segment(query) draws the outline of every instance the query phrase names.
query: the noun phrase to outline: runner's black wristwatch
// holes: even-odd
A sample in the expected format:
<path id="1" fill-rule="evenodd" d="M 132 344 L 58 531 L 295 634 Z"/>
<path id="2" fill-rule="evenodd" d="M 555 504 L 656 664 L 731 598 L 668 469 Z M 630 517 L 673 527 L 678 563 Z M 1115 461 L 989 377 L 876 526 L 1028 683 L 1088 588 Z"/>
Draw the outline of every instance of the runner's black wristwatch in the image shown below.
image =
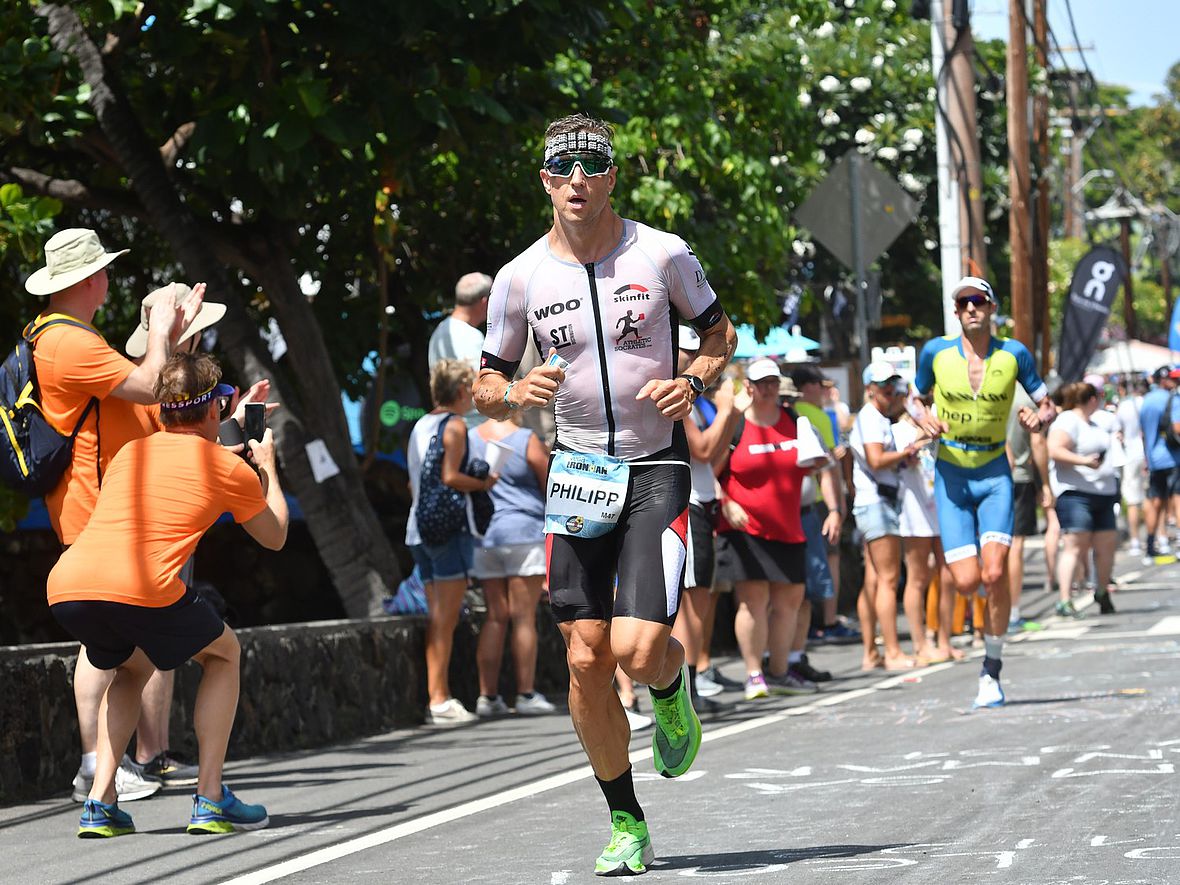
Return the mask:
<path id="1" fill-rule="evenodd" d="M 693 400 L 700 397 L 705 392 L 705 386 L 703 382 L 699 377 L 686 373 L 677 376 L 688 381 L 694 395 Z"/>

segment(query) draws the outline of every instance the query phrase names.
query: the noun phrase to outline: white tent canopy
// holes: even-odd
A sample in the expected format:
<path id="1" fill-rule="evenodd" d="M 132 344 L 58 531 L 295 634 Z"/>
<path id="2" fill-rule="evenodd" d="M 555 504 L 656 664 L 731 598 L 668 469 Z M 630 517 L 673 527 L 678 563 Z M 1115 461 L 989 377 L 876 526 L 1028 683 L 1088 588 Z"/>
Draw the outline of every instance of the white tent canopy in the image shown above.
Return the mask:
<path id="1" fill-rule="evenodd" d="M 1095 372 L 1105 375 L 1120 373 L 1149 373 L 1162 366 L 1171 364 L 1175 361 L 1173 353 L 1168 348 L 1133 339 L 1126 341 L 1117 341 L 1096 352 L 1087 368 L 1087 372 Z"/>

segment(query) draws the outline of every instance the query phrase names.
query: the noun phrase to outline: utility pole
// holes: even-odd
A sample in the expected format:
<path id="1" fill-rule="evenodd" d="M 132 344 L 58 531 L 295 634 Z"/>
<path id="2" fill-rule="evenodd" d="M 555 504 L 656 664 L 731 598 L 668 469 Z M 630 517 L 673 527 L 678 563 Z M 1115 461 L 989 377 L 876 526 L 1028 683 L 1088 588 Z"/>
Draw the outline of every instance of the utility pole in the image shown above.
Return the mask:
<path id="1" fill-rule="evenodd" d="M 977 116 L 975 70 L 973 61 L 974 47 L 967 3 L 962 0 L 952 0 L 954 12 L 944 23 L 947 45 L 953 49 L 948 58 L 949 72 L 947 113 L 962 153 L 962 168 L 956 170 L 959 180 L 961 238 L 966 249 L 964 268 L 969 274 L 986 276 L 985 226 L 981 156 L 976 124 Z"/>
<path id="2" fill-rule="evenodd" d="M 1133 270 L 1131 260 L 1130 237 L 1130 227 L 1131 219 L 1128 214 L 1120 219 L 1120 240 L 1123 259 L 1126 266 L 1126 276 L 1124 284 L 1124 322 L 1128 339 L 1138 339 L 1136 316 L 1133 299 Z"/>
<path id="3" fill-rule="evenodd" d="M 1034 341 L 1039 336 L 1041 351 L 1040 365 L 1042 378 L 1048 375 L 1052 351 L 1048 289 L 1048 255 L 1050 220 L 1049 139 L 1049 95 L 1046 86 L 1042 84 L 1036 88 L 1033 103 L 1033 141 L 1037 162 L 1037 185 L 1034 197 L 1035 219 L 1035 234 L 1033 242 L 1032 279 L 1032 299 L 1034 315 Z M 1035 56 L 1037 64 L 1044 73 L 1048 71 L 1048 43 L 1047 0 L 1032 0 Z"/>
<path id="4" fill-rule="evenodd" d="M 1030 247 L 1032 243 L 1032 228 L 1029 207 L 1030 199 L 1028 105 L 1028 73 L 1026 32 L 1022 7 L 1023 0 L 1009 0 L 1009 39 L 1007 51 L 1007 91 L 1008 105 L 1007 124 L 1010 190 L 1009 229 L 1011 264 L 1010 290 L 1012 316 L 1015 324 L 1014 337 L 1031 350 L 1035 345 L 1032 339 L 1033 326 Z"/>
<path id="5" fill-rule="evenodd" d="M 946 17 L 944 11 L 944 0 L 931 0 L 930 10 L 931 22 L 932 69 L 938 93 L 935 111 L 936 146 L 938 178 L 938 210 L 944 334 L 957 335 L 961 329 L 951 297 L 951 291 L 963 273 L 963 266 L 959 207 L 960 203 L 959 187 L 953 164 L 949 130 L 940 109 L 948 106 L 948 75 L 943 72 L 945 63 Z"/>

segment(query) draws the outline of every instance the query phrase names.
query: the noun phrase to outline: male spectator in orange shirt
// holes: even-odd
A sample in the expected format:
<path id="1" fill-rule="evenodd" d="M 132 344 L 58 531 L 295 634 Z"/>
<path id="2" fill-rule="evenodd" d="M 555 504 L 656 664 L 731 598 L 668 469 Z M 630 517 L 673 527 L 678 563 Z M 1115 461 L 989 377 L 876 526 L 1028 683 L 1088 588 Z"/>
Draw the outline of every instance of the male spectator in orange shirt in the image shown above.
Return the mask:
<path id="1" fill-rule="evenodd" d="M 45 500 L 53 528 L 66 548 L 73 543 L 92 514 L 101 484 L 101 473 L 117 448 L 105 443 L 123 442 L 142 434 L 134 428 L 144 417 L 120 402 L 103 407 L 106 400 L 148 404 L 156 402 L 154 387 L 164 363 L 180 340 L 188 337 L 203 300 L 204 285 L 199 285 L 181 308 L 173 298 L 157 298 L 151 308 L 144 358 L 138 366 L 117 353 L 90 324 L 105 300 L 110 286 L 106 266 L 129 250 L 106 252 L 94 230 L 68 229 L 56 233 L 45 245 L 46 266 L 31 274 L 24 286 L 31 294 L 48 296 L 48 306 L 37 316 L 37 323 L 60 314 L 90 327 L 62 324 L 50 327 L 37 338 L 34 357 L 44 414 L 54 427 L 73 428 L 92 397 L 99 401 L 75 437 L 70 465 Z M 99 706 L 111 676 L 93 667 L 84 652 L 80 653 L 73 678 L 82 748 L 82 763 L 74 782 L 74 801 L 85 801 L 93 779 Z M 124 801 L 149 796 L 160 789 L 160 780 L 145 777 L 128 764 L 120 769 L 115 782 Z"/>

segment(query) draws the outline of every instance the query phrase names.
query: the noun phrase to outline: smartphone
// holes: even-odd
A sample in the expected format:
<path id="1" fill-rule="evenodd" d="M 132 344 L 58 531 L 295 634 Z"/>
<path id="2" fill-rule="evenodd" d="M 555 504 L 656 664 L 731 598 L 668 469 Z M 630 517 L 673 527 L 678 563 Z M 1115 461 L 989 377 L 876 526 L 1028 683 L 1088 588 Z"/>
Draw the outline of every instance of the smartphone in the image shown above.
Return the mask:
<path id="1" fill-rule="evenodd" d="M 262 441 L 265 429 L 265 405 L 261 403 L 247 403 L 245 407 L 245 436 L 247 440 Z"/>

